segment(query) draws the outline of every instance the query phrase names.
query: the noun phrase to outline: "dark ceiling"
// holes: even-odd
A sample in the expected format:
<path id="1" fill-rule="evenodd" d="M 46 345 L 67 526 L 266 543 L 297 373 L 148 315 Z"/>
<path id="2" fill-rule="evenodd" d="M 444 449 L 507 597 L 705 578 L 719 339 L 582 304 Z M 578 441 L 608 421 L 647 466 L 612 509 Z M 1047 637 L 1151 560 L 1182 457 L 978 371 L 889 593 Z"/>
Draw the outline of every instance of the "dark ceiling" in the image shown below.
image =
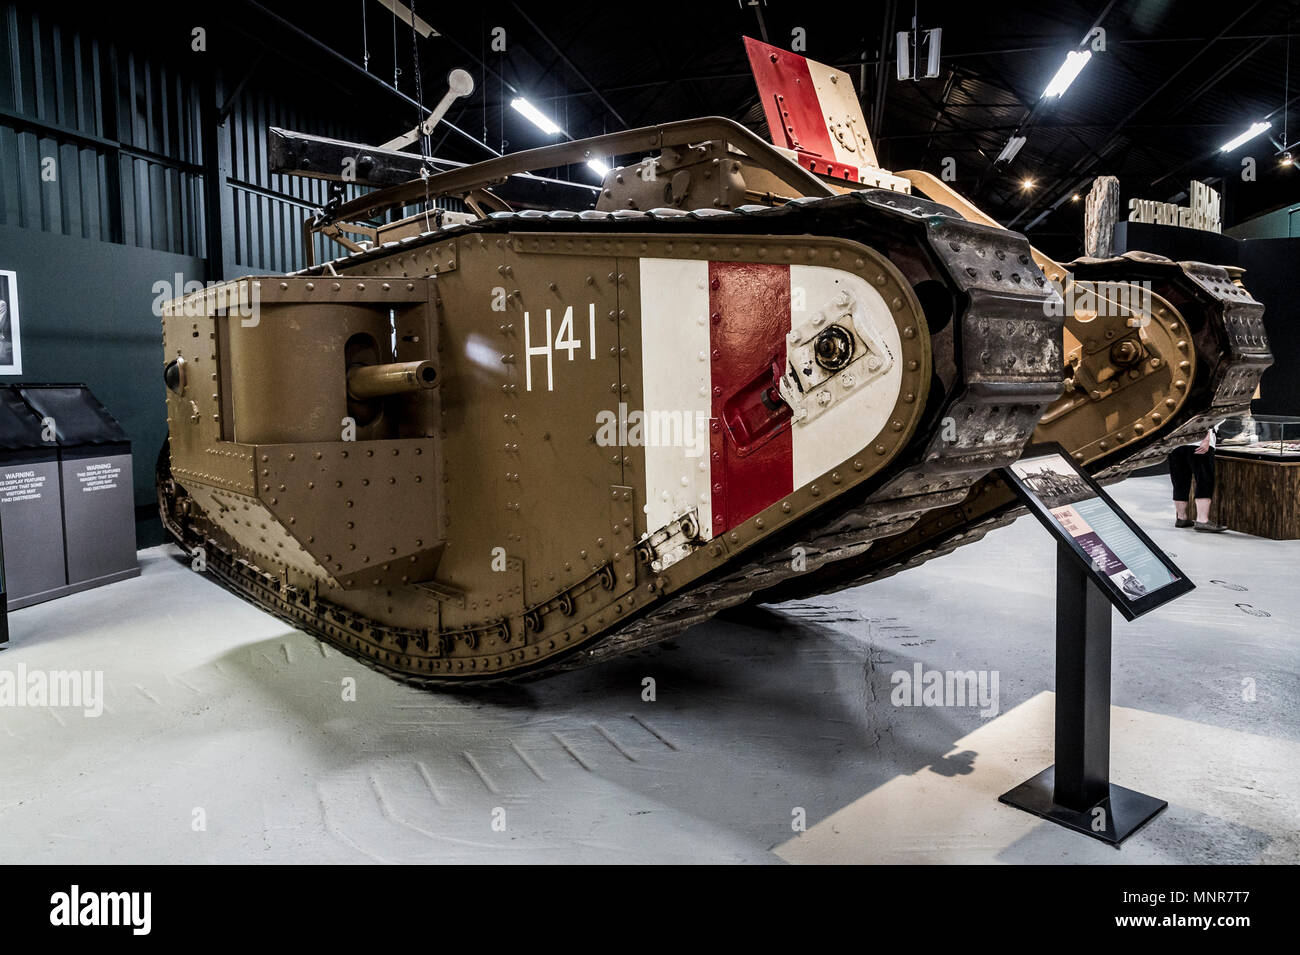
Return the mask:
<path id="1" fill-rule="evenodd" d="M 999 220 L 1065 256 L 1077 251 L 1082 202 L 1072 201 L 1100 173 L 1120 176 L 1124 197 L 1185 201 L 1188 179 L 1216 179 L 1225 193 L 1225 225 L 1300 199 L 1300 169 L 1280 166 L 1277 145 L 1283 143 L 1284 105 L 1300 81 L 1285 82 L 1291 46 L 1300 67 L 1300 3 L 1251 0 L 1212 5 L 1156 0 L 1072 2 L 920 3 L 920 27 L 943 27 L 941 75 L 918 81 L 895 79 L 894 32 L 909 28 L 915 7 L 910 3 L 814 4 L 789 0 L 703 0 L 690 4 L 561 2 L 414 3 L 415 12 L 441 34 L 420 40 L 377 0 L 324 3 L 305 0 L 231 0 L 219 7 L 225 25 L 258 39 L 306 73 L 332 73 L 343 109 L 363 111 L 381 137 L 414 126 L 417 108 L 382 85 L 395 85 L 407 97 L 417 97 L 415 55 L 422 80 L 418 98 L 428 106 L 442 96 L 447 70 L 463 66 L 479 86 L 447 116 L 459 131 L 435 136 L 434 156 L 466 161 L 553 142 L 506 105 L 515 95 L 529 98 L 573 137 L 713 113 L 761 126 L 761 114 L 740 37 L 751 34 L 788 48 L 796 30 L 804 31 L 807 55 L 853 73 L 884 168 L 939 170 L 951 156 L 958 189 Z M 1105 51 L 1099 51 L 1062 98 L 1035 105 L 1068 51 L 1078 48 L 1094 25 L 1105 30 Z M 1273 122 L 1269 133 L 1226 155 L 1218 147 L 1260 119 Z M 993 161 L 1017 128 L 1028 141 L 1012 163 L 996 168 Z M 1298 97 L 1285 117 L 1286 135 L 1300 141 Z M 1254 157 L 1258 177 L 1242 181 L 1242 157 Z M 505 52 L 492 50 L 495 29 L 504 29 Z M 594 182 L 591 171 L 573 166 L 569 175 Z M 239 65 L 225 63 L 233 79 Z"/>

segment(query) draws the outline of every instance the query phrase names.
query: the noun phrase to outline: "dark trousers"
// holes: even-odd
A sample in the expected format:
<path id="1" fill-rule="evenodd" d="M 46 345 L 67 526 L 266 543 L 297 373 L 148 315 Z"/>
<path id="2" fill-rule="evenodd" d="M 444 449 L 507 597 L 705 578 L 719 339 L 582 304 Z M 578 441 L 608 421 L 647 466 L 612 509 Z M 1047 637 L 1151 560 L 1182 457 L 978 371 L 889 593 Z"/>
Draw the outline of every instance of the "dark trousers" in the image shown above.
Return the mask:
<path id="1" fill-rule="evenodd" d="M 1212 448 L 1201 454 L 1195 453 L 1195 446 L 1179 446 L 1171 452 L 1168 459 L 1173 487 L 1173 501 L 1188 501 L 1194 481 L 1197 498 L 1212 498 L 1214 487 L 1214 452 Z"/>

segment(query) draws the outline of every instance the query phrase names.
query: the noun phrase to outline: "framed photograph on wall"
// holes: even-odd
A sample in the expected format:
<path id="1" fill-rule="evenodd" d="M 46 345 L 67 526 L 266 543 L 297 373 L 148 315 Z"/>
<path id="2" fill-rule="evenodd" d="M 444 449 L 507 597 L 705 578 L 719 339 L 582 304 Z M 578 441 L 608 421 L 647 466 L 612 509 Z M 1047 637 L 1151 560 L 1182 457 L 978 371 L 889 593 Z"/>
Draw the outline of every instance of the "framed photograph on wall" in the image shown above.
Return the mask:
<path id="1" fill-rule="evenodd" d="M 17 293 L 16 272 L 0 270 L 0 375 L 22 375 L 18 297 Z"/>

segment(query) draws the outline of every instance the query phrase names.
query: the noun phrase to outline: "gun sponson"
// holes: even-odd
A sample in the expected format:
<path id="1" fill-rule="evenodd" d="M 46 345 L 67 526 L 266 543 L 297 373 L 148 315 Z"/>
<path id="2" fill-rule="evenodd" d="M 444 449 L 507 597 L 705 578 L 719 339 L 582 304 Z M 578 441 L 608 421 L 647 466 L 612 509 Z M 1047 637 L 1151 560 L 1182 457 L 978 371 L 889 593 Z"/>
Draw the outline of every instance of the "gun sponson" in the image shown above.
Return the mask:
<path id="1" fill-rule="evenodd" d="M 348 371 L 348 391 L 354 399 L 363 400 L 410 393 L 432 388 L 436 385 L 438 376 L 433 363 L 426 360 L 387 364 L 359 366 Z"/>

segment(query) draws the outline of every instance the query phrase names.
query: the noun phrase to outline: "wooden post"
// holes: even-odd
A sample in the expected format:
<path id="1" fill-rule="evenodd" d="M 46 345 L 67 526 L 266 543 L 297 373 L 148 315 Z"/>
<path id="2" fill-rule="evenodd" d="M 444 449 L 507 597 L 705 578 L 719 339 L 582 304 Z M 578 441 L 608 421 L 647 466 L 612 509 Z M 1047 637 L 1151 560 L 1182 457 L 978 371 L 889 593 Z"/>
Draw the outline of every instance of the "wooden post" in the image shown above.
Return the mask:
<path id="1" fill-rule="evenodd" d="M 1096 179 L 1086 199 L 1085 216 L 1084 255 L 1093 258 L 1107 258 L 1113 256 L 1113 230 L 1119 218 L 1120 200 L 1120 184 L 1118 178 L 1111 176 L 1101 176 Z"/>

